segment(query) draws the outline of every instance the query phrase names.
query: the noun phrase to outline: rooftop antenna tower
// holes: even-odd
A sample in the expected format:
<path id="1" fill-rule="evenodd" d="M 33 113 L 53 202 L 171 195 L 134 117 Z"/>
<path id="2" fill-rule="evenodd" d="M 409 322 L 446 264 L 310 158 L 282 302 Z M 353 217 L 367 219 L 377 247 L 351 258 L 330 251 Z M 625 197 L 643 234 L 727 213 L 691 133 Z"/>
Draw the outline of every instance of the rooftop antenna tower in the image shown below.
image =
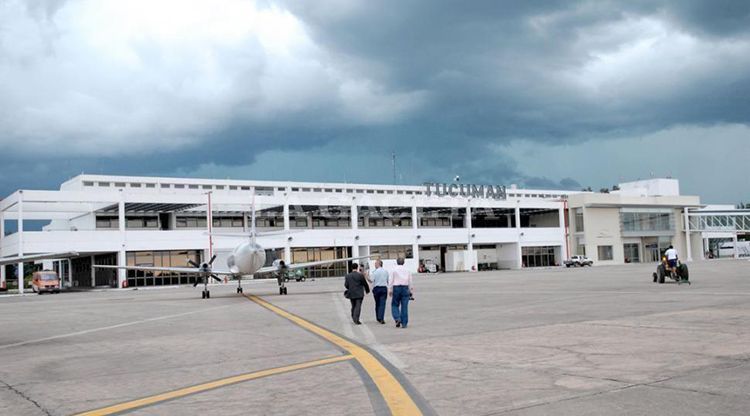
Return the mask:
<path id="1" fill-rule="evenodd" d="M 395 151 L 392 151 L 392 159 L 393 179 L 393 184 L 395 185 L 397 184 L 396 165 L 396 155 Z"/>

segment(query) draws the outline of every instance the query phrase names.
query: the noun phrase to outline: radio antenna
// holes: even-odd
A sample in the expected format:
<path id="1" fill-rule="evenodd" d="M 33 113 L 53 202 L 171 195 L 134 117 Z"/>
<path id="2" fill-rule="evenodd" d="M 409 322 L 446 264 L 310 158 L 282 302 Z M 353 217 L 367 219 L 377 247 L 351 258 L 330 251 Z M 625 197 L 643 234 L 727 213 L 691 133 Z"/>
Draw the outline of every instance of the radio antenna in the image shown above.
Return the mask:
<path id="1" fill-rule="evenodd" d="M 395 151 L 392 151 L 392 160 L 393 180 L 393 184 L 395 185 L 397 184 L 396 165 L 396 155 Z"/>

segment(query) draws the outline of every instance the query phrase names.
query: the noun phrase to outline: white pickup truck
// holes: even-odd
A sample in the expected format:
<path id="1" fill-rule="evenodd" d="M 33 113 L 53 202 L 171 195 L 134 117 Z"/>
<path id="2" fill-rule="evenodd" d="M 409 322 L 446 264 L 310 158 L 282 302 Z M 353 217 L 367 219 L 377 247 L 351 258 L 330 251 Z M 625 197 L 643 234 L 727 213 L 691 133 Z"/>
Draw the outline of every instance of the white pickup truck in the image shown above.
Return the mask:
<path id="1" fill-rule="evenodd" d="M 582 255 L 575 255 L 568 260 L 564 261 L 565 267 L 576 267 L 591 266 L 593 265 L 593 261 Z"/>

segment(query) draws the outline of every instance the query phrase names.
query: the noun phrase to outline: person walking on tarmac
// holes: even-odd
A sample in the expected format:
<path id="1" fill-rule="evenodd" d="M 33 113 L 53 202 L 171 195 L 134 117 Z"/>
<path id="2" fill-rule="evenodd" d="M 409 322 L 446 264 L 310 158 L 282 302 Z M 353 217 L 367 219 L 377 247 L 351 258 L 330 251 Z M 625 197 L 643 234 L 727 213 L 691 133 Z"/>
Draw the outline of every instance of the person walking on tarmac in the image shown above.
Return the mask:
<path id="1" fill-rule="evenodd" d="M 368 279 L 373 286 L 372 291 L 375 302 L 375 308 L 376 320 L 381 324 L 385 324 L 384 316 L 388 292 L 388 286 L 389 276 L 388 272 L 384 269 L 382 260 L 375 260 L 375 271 L 370 274 L 370 279 Z"/>
<path id="2" fill-rule="evenodd" d="M 285 281 L 287 277 L 288 273 L 288 268 L 283 260 L 279 261 L 279 269 L 276 276 L 280 295 L 287 295 L 287 289 L 285 285 Z"/>
<path id="3" fill-rule="evenodd" d="M 360 319 L 361 307 L 365 294 L 369 294 L 370 290 L 364 275 L 359 272 L 359 264 L 353 263 L 350 269 L 352 271 L 345 276 L 345 296 L 351 301 L 351 316 L 354 324 L 359 325 L 361 324 Z"/>
<path id="4" fill-rule="evenodd" d="M 392 298 L 391 305 L 393 319 L 396 323 L 396 327 L 407 328 L 408 322 L 408 306 L 409 302 L 412 298 L 413 289 L 412 282 L 412 273 L 404 266 L 405 260 L 401 256 L 397 260 L 397 265 L 391 273 L 388 285 L 389 289 L 389 294 Z"/>

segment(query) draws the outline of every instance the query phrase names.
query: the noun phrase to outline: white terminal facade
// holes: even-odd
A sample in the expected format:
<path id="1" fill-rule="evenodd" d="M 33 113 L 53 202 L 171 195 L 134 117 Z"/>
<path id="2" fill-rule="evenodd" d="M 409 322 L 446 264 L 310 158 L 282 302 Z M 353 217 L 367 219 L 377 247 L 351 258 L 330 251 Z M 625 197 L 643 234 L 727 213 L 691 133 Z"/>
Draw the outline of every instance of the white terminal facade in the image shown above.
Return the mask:
<path id="1" fill-rule="evenodd" d="M 656 261 L 660 250 L 673 243 L 687 260 L 702 258 L 710 248 L 712 239 L 733 240 L 750 228 L 750 212 L 733 210 L 707 211 L 697 196 L 680 196 L 678 182 L 670 178 L 620 184 L 620 190 L 609 194 L 547 190 L 523 190 L 510 185 L 501 197 L 499 186 L 474 187 L 460 184 L 417 186 L 229 180 L 183 178 L 80 175 L 62 184 L 59 190 L 18 190 L 0 202 L 0 257 L 77 251 L 79 257 L 57 261 L 45 261 L 44 267 L 58 270 L 67 286 L 150 286 L 194 283 L 195 276 L 93 269 L 91 263 L 149 266 L 185 266 L 187 257 L 197 262 L 217 254 L 217 266 L 223 266 L 227 255 L 242 240 L 225 234 L 249 232 L 252 206 L 256 207 L 258 231 L 281 231 L 273 235 L 259 238 L 257 242 L 268 250 L 268 261 L 302 262 L 369 255 L 384 259 L 387 268 L 400 256 L 405 257 L 407 266 L 416 271 L 420 262 L 436 264 L 443 271 L 460 271 L 557 266 L 572 254 L 585 254 L 597 264 Z M 309 277 L 342 276 L 347 266 L 340 263 L 308 270 Z M 13 266 L 1 267 L 0 286 L 18 273 Z"/>

